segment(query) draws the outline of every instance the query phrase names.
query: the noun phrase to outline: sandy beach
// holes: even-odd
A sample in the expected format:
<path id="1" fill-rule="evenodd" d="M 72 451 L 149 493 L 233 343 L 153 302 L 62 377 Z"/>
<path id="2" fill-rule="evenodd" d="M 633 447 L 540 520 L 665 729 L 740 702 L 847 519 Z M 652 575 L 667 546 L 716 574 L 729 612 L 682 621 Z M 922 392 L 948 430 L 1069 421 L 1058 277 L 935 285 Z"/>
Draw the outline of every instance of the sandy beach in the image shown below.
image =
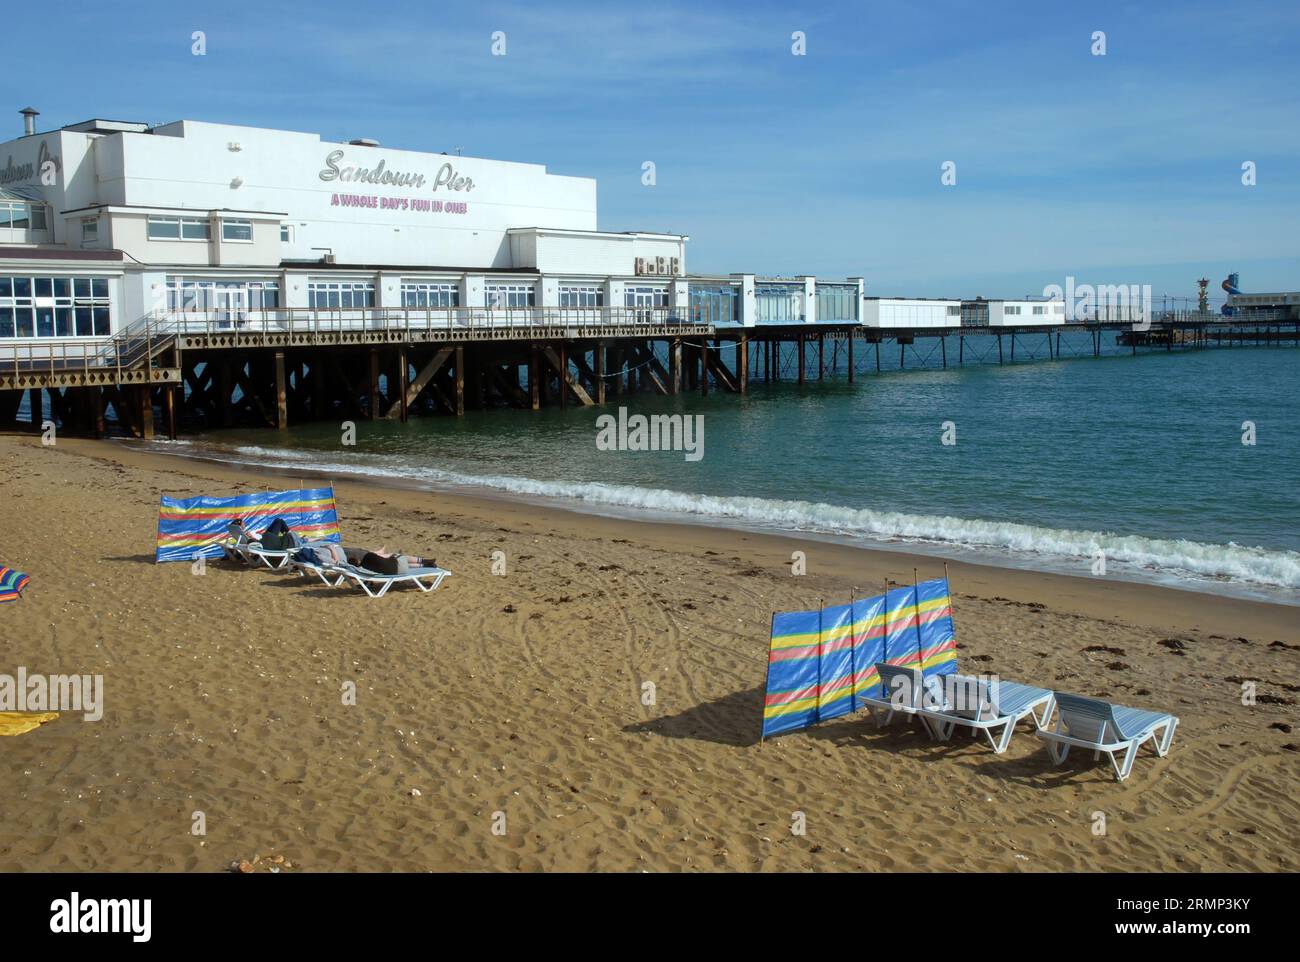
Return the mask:
<path id="1" fill-rule="evenodd" d="M 10 775 L 0 789 L 0 870 L 224 871 L 243 858 L 257 871 L 596 870 L 714 870 L 1297 871 L 1298 686 L 1300 609 L 1129 583 L 951 563 L 961 668 L 1175 713 L 1182 720 L 1168 758 L 1145 752 L 1125 784 L 1086 754 L 1054 769 L 1044 744 L 1023 727 L 1004 756 L 961 734 L 937 744 L 904 723 L 878 732 L 862 714 L 758 743 L 770 613 L 845 601 L 850 591 L 943 574 L 934 558 L 702 527 L 623 521 L 522 504 L 345 482 L 335 485 L 345 543 L 428 553 L 455 573 L 434 595 L 402 590 L 379 600 L 285 574 L 212 562 L 200 578 L 185 564 L 153 564 L 158 495 L 226 494 L 284 485 L 283 478 L 134 451 L 117 443 L 0 436 L 0 560 L 32 575 L 25 599 L 0 608 L 5 672 L 104 674 L 104 716 L 95 723 L 71 714 L 1 743 Z M 807 553 L 807 575 L 791 575 L 791 551 Z M 1242 705 L 1242 681 L 1257 681 L 1256 704 Z M 505 552 L 506 575 L 492 574 L 492 552 Z M 806 835 L 791 834 L 792 815 L 806 815 Z M 1106 835 L 1094 835 L 1095 812 L 1105 813 Z M 654 704 L 643 704 L 643 683 L 654 683 Z M 356 705 L 343 704 L 347 684 L 356 684 Z M 191 833 L 201 811 L 207 834 Z"/>

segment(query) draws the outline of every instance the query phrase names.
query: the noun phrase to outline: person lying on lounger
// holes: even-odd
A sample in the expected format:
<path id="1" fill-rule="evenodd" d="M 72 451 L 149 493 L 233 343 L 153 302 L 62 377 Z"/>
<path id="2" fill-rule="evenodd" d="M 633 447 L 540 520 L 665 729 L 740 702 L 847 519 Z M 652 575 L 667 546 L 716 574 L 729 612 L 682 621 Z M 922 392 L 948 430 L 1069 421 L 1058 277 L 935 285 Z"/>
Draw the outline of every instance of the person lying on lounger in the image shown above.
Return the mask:
<path id="1" fill-rule="evenodd" d="M 405 574 L 413 568 L 436 567 L 435 559 L 404 554 L 400 552 L 389 552 L 385 546 L 377 551 L 366 551 L 356 563 L 359 567 L 382 574 L 394 575 Z"/>

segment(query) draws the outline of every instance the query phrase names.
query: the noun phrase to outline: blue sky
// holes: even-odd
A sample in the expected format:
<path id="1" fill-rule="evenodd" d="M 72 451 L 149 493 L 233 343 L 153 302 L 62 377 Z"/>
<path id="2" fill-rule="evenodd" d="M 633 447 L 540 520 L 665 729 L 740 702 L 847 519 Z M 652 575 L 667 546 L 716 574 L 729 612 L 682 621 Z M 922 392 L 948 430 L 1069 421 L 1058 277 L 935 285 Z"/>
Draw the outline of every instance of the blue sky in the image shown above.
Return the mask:
<path id="1" fill-rule="evenodd" d="M 1156 295 L 1194 296 L 1196 278 L 1240 271 L 1245 290 L 1297 289 L 1300 271 L 1300 3 L 1094 3 L 902 2 L 851 4 L 618 2 L 430 5 L 422 2 L 146 3 L 13 7 L 6 12 L 7 33 L 40 41 L 7 46 L 6 85 L 14 111 L 30 103 L 42 111 L 41 129 L 96 116 L 153 122 L 185 118 L 315 131 L 332 140 L 371 136 L 390 146 L 544 163 L 554 172 L 598 177 L 602 230 L 672 230 L 690 234 L 691 271 L 865 276 L 871 294 L 987 296 L 1033 293 L 1072 274 L 1079 283 L 1151 283 Z M 207 33 L 207 56 L 189 53 L 194 30 Z M 505 31 L 507 56 L 491 56 L 491 33 Z M 1257 187 L 1242 186 L 1242 162 L 1257 164 Z M 944 161 L 956 163 L 956 186 L 939 183 Z M 658 167 L 655 187 L 641 185 L 642 163 Z M 793 31 L 806 35 L 806 56 L 791 55 Z M 1092 56 L 1092 33 L 1106 34 L 1106 56 Z"/>

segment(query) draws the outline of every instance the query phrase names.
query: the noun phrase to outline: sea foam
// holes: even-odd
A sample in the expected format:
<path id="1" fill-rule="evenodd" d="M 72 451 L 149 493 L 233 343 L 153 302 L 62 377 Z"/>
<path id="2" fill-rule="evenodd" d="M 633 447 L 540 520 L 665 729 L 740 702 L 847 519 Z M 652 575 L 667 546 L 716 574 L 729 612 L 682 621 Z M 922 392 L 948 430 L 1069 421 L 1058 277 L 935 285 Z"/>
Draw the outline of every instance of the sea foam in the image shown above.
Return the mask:
<path id="1" fill-rule="evenodd" d="M 818 502 L 697 494 L 665 489 L 596 482 L 559 482 L 504 475 L 470 475 L 428 467 L 394 466 L 390 460 L 379 464 L 360 458 L 354 463 L 324 462 L 316 452 L 245 446 L 209 452 L 213 457 L 281 467 L 301 467 L 317 473 L 402 479 L 439 486 L 482 488 L 530 498 L 549 499 L 621 513 L 647 513 L 672 519 L 781 531 L 794 531 L 887 544 L 974 551 L 1033 567 L 1042 564 L 1087 572 L 1100 551 L 1108 565 L 1174 581 L 1228 582 L 1272 588 L 1300 589 L 1300 552 L 1081 530 L 1059 529 L 1021 523 L 874 510 Z"/>

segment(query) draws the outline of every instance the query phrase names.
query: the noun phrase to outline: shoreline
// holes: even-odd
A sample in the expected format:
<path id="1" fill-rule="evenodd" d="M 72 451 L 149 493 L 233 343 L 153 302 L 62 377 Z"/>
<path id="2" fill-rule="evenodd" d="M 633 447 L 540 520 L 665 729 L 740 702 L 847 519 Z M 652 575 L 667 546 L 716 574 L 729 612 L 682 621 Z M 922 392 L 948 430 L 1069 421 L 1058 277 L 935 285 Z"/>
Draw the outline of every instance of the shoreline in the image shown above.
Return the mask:
<path id="1" fill-rule="evenodd" d="M 769 534 L 627 519 L 359 481 L 334 482 L 346 542 L 430 554 L 454 574 L 433 594 L 397 589 L 380 599 L 281 572 L 212 561 L 201 567 L 153 562 L 159 496 L 252 491 L 283 478 L 99 442 L 0 435 L 0 495 L 8 506 L 0 560 L 32 576 L 22 601 L 0 607 L 8 671 L 103 675 L 102 718 L 89 723 L 73 711 L 5 742 L 15 776 L 1 784 L 0 871 L 226 871 L 239 860 L 297 871 L 950 871 L 954 849 L 970 871 L 1298 871 L 1298 820 L 1300 646 L 1293 608 L 1144 585 L 949 562 L 960 669 L 1173 713 L 1180 719 L 1172 751 L 1162 759 L 1144 750 L 1126 783 L 1084 752 L 1054 767 L 1043 742 L 1024 724 L 1003 755 L 966 736 L 936 743 L 907 723 L 877 729 L 862 712 L 760 741 L 771 615 L 878 592 L 876 585 L 938 575 L 935 559 Z M 791 812 L 807 814 L 807 835 L 789 832 Z M 791 575 L 793 550 L 806 551 L 807 574 Z M 1107 836 L 1094 835 L 1092 812 L 1107 812 Z M 205 813 L 207 835 L 190 833 L 194 812 Z M 509 570 L 493 572 L 496 551 Z"/>
<path id="2" fill-rule="evenodd" d="M 912 568 L 936 577 L 936 568 L 946 565 L 955 581 L 958 573 L 988 591 L 1000 583 L 1012 592 L 1012 601 L 1031 601 L 1045 590 L 1078 606 L 1072 613 L 1096 618 L 1113 609 L 1114 599 L 1098 597 L 1120 586 L 1135 593 L 1137 604 L 1121 603 L 1119 611 L 1135 624 L 1172 626 L 1182 631 L 1208 626 L 1218 633 L 1227 632 L 1244 615 L 1259 616 L 1276 608 L 1276 617 L 1264 616 L 1260 624 L 1275 624 L 1279 639 L 1285 629 L 1294 632 L 1295 606 L 1279 601 L 1229 595 L 1126 578 L 1108 579 L 957 559 L 937 554 L 848 542 L 797 531 L 760 531 L 706 521 L 675 521 L 598 511 L 491 490 L 483 493 L 452 491 L 401 477 L 367 478 L 264 465 L 239 466 L 203 455 L 146 450 L 129 441 L 75 439 L 60 441 L 60 446 L 94 458 L 96 451 L 130 453 L 119 461 L 162 470 L 176 460 L 203 467 L 187 477 L 217 477 L 247 486 L 249 476 L 271 479 L 305 479 L 327 481 L 338 491 L 352 487 L 410 498 L 421 494 L 446 501 L 483 518 L 501 510 L 536 510 L 555 524 L 556 515 L 580 529 L 625 523 L 649 528 L 642 539 L 681 549 L 698 541 L 701 530 L 719 535 L 733 549 L 740 542 L 751 542 L 772 556 L 782 556 L 788 574 L 790 548 L 812 545 L 833 555 L 832 570 L 836 576 L 850 581 L 855 555 L 864 555 L 864 569 L 874 577 L 853 584 L 868 595 L 885 582 L 907 584 Z M 339 497 L 340 525 L 347 534 L 347 515 L 343 497 Z M 1149 620 L 1139 618 L 1143 609 L 1151 611 Z"/>
<path id="3" fill-rule="evenodd" d="M 289 478 L 301 477 L 423 491 L 437 495 L 535 506 L 542 510 L 592 515 L 610 520 L 701 527 L 840 545 L 871 552 L 892 552 L 940 563 L 946 562 L 1096 580 L 1107 580 L 1296 608 L 1300 608 L 1300 589 L 1274 583 L 1199 575 L 1191 571 L 1157 567 L 1108 557 L 1108 573 L 1100 578 L 1079 573 L 1092 565 L 1092 558 L 950 540 L 845 534 L 728 516 L 723 513 L 693 512 L 544 492 L 534 493 L 504 484 L 472 479 L 440 481 L 386 473 L 370 476 L 331 464 L 329 470 L 317 470 L 285 463 L 269 464 L 235 450 L 225 451 L 185 442 L 170 451 L 168 441 L 140 442 L 134 439 L 110 439 L 112 443 L 137 452 Z M 1129 533 L 1121 536 L 1154 543 L 1185 544 L 1219 550 L 1246 548 Z M 1063 535 L 1085 534 L 1101 538 L 1111 536 L 1105 533 L 1043 528 L 1019 522 L 1006 524 Z M 672 490 L 633 489 L 651 494 L 693 498 L 706 496 Z M 527 478 L 504 477 L 491 480 L 543 486 L 556 484 Z M 998 525 L 996 520 L 947 519 L 974 525 Z M 771 502 L 782 505 L 801 505 L 805 502 Z M 1284 549 L 1261 549 L 1284 555 Z M 833 510 L 842 506 L 816 505 Z"/>

